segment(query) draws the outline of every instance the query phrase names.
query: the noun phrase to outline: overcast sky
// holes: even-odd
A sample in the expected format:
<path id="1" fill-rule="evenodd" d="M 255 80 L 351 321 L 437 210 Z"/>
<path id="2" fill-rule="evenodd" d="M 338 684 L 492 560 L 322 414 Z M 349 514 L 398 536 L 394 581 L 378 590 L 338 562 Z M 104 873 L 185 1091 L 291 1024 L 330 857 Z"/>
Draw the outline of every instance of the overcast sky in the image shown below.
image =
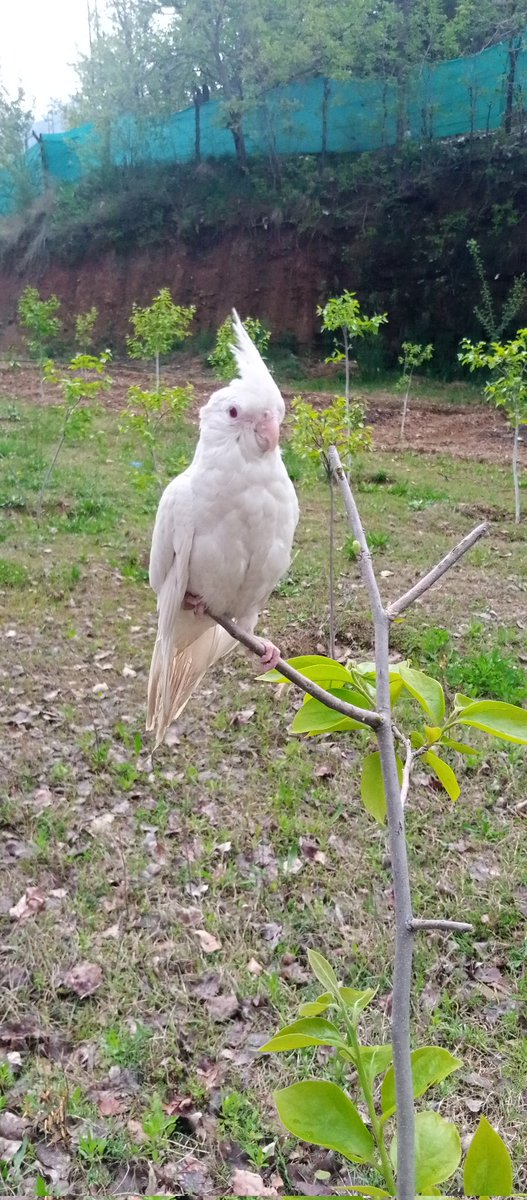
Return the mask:
<path id="1" fill-rule="evenodd" d="M 88 46 L 88 0 L 3 0 L 0 39 L 0 81 L 12 97 L 16 95 L 18 84 L 22 86 L 38 120 L 46 115 L 51 100 L 66 100 L 76 89 L 77 77 L 71 65 L 76 59 L 79 51 L 87 52 Z M 104 10 L 104 0 L 99 0 L 99 9 Z"/>

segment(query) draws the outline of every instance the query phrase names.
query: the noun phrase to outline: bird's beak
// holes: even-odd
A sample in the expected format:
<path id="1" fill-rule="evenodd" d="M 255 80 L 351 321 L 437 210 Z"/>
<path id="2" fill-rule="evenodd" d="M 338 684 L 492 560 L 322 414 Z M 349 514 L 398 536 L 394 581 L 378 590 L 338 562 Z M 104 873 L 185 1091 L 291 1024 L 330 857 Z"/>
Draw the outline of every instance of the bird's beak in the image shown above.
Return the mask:
<path id="1" fill-rule="evenodd" d="M 278 417 L 275 413 L 266 413 L 257 421 L 255 427 L 256 437 L 258 444 L 263 451 L 273 451 L 277 446 L 279 441 L 280 427 L 280 423 Z"/>

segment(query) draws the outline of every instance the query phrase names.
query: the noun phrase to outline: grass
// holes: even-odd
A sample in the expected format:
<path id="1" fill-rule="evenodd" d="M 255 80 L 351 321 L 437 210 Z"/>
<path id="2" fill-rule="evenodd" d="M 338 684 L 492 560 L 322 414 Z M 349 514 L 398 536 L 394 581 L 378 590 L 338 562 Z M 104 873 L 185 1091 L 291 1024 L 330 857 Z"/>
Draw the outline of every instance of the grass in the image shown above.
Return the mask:
<path id="1" fill-rule="evenodd" d="M 149 762 L 144 723 L 145 687 L 155 631 L 155 603 L 147 583 L 148 543 L 159 492 L 153 480 L 131 465 L 147 456 L 119 432 L 116 414 L 98 415 L 90 436 L 67 442 L 51 481 L 40 526 L 33 516 L 35 500 L 58 433 L 59 416 L 53 409 L 31 408 L 17 399 L 17 420 L 2 421 L 0 605 L 3 682 L 0 816 L 5 834 L 0 895 L 4 937 L 2 1051 L 16 1056 L 0 1062 L 0 1105 L 29 1118 L 24 1153 L 3 1171 L 5 1194 L 34 1194 L 48 1170 L 37 1156 L 41 1142 L 70 1155 L 61 1190 L 102 1198 L 120 1186 L 136 1194 L 229 1194 L 233 1169 L 240 1164 L 268 1178 L 278 1171 L 289 1195 L 312 1181 L 320 1163 L 312 1149 L 292 1143 L 279 1128 L 272 1100 L 272 1088 L 316 1071 L 345 1083 L 344 1065 L 324 1053 L 259 1060 L 256 1048 L 316 990 L 305 964 L 310 945 L 331 956 L 341 977 L 357 988 L 380 984 L 365 1037 L 387 1036 L 392 952 L 392 899 L 385 835 L 360 808 L 358 779 L 367 734 L 301 741 L 287 733 L 296 699 L 257 681 L 252 661 L 238 653 L 210 674 L 176 728 L 177 741 Z M 476 935 L 417 942 L 413 1015 L 416 1044 L 436 1040 L 463 1058 L 464 1070 L 431 1098 L 470 1135 L 478 1121 L 474 1103 L 497 1125 L 513 1152 L 517 1190 L 527 1190 L 527 1147 L 521 1103 L 527 1077 L 522 1001 L 526 996 L 524 754 L 518 747 L 492 749 L 482 739 L 476 761 L 457 763 L 463 792 L 456 806 L 419 776 L 407 815 L 416 913 L 468 917 Z M 525 528 L 512 528 L 508 466 L 485 465 L 485 491 L 497 515 L 483 544 L 394 628 L 394 648 L 422 669 L 438 670 L 447 688 L 521 702 L 526 695 Z M 482 474 L 471 462 L 377 450 L 357 465 L 360 505 L 374 554 L 379 556 L 385 595 L 396 596 L 477 521 Z M 302 512 L 293 565 L 260 622 L 290 656 L 326 647 L 327 487 L 288 458 L 297 480 Z M 371 657 L 371 633 L 356 565 L 350 562 L 346 522 L 338 509 L 336 522 L 338 633 L 344 652 L 360 660 Z M 185 427 L 164 438 L 159 455 L 165 476 L 187 457 L 196 432 Z M 101 966 L 101 983 L 83 1000 L 64 987 L 64 974 L 81 961 Z M 40 889 L 41 910 L 15 923 L 6 914 L 28 888 Z M 207 955 L 195 930 L 207 929 L 222 945 Z M 231 1015 L 219 1021 L 215 1003 L 232 997 Z M 329 1189 L 358 1175 L 336 1176 L 331 1163 Z M 481 978 L 480 966 L 498 968 L 499 980 Z"/>

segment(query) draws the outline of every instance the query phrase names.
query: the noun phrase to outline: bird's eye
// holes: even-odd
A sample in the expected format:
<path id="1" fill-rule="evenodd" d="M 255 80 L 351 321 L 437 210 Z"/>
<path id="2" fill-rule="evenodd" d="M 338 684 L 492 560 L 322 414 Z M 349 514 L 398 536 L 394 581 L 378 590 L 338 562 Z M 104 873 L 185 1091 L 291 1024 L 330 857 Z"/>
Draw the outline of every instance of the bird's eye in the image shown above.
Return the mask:
<path id="1" fill-rule="evenodd" d="M 238 417 L 238 409 L 234 406 L 233 406 L 229 408 L 229 416 L 234 419 Z"/>

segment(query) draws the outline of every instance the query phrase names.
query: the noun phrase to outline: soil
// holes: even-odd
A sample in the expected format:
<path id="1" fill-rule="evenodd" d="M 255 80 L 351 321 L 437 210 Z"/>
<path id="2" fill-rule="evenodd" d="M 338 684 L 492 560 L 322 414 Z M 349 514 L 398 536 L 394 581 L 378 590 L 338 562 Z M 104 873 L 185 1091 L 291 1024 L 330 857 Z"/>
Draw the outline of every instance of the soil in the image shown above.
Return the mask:
<path id="1" fill-rule="evenodd" d="M 457 458 L 493 463 L 510 461 L 512 436 L 510 426 L 501 412 L 486 406 L 434 402 L 416 396 L 408 413 L 405 446 L 409 449 L 424 453 L 444 453 Z M 374 444 L 381 450 L 400 448 L 400 422 L 401 400 L 399 395 L 385 391 L 374 392 L 366 399 L 368 420 L 374 430 Z M 204 369 L 201 362 L 190 356 L 179 355 L 177 366 L 168 366 L 163 372 L 163 381 L 168 385 L 180 385 L 189 381 L 193 383 L 196 413 L 217 385 L 211 374 Z M 39 381 L 35 366 L 25 363 L 15 369 L 5 362 L 0 362 L 0 399 L 15 398 L 40 403 Z M 111 368 L 113 383 L 111 391 L 104 399 L 105 405 L 118 410 L 125 406 L 129 385 L 140 383 L 146 388 L 151 386 L 150 374 L 142 364 L 115 362 Z M 325 404 L 329 398 L 328 394 L 284 386 L 282 390 L 287 403 L 301 390 L 303 397 L 318 407 Z M 61 400 L 58 390 L 46 387 L 46 402 L 56 403 Z M 527 445 L 525 441 L 520 450 L 520 461 L 527 467 Z"/>

